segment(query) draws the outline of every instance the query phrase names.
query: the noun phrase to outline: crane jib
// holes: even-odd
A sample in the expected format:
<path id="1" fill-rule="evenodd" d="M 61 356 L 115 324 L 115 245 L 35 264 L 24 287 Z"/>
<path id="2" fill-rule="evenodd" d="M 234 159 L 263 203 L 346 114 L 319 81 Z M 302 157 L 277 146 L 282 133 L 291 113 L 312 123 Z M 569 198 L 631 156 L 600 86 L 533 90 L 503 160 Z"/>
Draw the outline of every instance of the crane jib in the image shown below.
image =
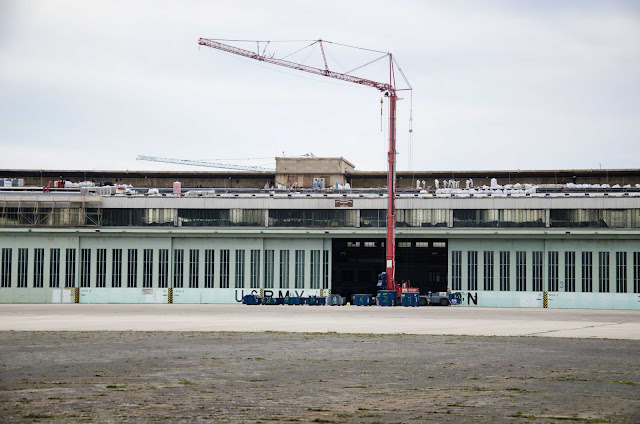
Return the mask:
<path id="1" fill-rule="evenodd" d="M 263 55 L 257 54 L 255 52 L 207 39 L 199 38 L 198 44 L 208 47 L 260 61 L 290 68 L 345 81 L 363 85 L 373 87 L 381 91 L 395 91 L 395 88 L 389 84 L 374 81 L 337 72 L 288 61 L 283 59 L 279 59 Z"/>
<path id="2" fill-rule="evenodd" d="M 331 71 L 328 68 L 321 41 L 319 40 L 325 63 L 325 69 L 316 68 L 306 65 L 272 57 L 262 54 L 225 44 L 209 39 L 199 38 L 198 44 L 264 62 L 327 77 L 372 87 L 384 92 L 389 99 L 389 141 L 388 164 L 388 205 L 386 225 L 386 273 L 387 277 L 386 290 L 395 290 L 395 259 L 396 255 L 395 246 L 396 240 L 395 236 L 396 228 L 395 205 L 395 190 L 396 178 L 395 174 L 396 150 L 396 105 L 397 97 L 394 72 L 393 57 L 389 53 L 389 73 L 390 79 L 388 84 Z"/>

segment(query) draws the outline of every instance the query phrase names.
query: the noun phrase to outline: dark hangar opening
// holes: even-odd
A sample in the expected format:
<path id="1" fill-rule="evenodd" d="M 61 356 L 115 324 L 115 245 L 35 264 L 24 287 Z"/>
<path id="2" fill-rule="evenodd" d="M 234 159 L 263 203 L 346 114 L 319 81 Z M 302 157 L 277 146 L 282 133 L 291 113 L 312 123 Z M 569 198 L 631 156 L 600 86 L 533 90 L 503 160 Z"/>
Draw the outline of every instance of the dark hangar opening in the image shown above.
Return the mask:
<path id="1" fill-rule="evenodd" d="M 332 240 L 332 292 L 350 298 L 351 294 L 364 293 L 376 294 L 377 289 L 377 275 L 385 270 L 385 239 L 377 239 L 339 238 Z M 418 287 L 423 295 L 428 291 L 445 291 L 447 287 L 448 252 L 446 239 L 397 239 L 396 258 L 396 281 L 400 282 L 410 280 L 412 287 Z"/>

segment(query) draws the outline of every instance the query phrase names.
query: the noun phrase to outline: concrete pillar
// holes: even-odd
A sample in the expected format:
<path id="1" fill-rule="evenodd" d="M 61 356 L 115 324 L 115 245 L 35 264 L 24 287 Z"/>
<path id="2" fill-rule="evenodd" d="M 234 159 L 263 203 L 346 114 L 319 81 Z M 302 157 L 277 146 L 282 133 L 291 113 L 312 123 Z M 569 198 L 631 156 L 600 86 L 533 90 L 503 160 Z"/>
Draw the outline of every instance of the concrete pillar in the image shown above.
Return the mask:
<path id="1" fill-rule="evenodd" d="M 550 211 L 549 209 L 545 209 L 545 227 L 548 228 L 550 227 Z"/>

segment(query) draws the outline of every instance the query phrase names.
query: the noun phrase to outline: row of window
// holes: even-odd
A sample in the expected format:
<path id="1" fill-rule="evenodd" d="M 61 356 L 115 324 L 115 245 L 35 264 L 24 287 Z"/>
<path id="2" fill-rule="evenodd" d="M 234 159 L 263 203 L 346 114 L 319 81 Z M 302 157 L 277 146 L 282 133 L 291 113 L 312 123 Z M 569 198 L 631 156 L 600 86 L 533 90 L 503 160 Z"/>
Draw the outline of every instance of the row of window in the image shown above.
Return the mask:
<path id="1" fill-rule="evenodd" d="M 233 226 L 329 228 L 336 227 L 384 227 L 386 223 L 386 209 L 361 209 L 359 223 L 356 209 L 303 210 L 299 209 L 151 209 L 42 208 L 19 208 L 5 207 L 0 210 L 0 226 L 133 226 L 137 227 L 152 226 L 178 226 L 229 227 Z M 398 227 L 484 227 L 545 227 L 547 223 L 546 210 L 540 209 L 468 209 L 452 210 L 453 223 L 448 209 L 398 209 L 395 214 Z M 640 228 L 640 209 L 550 209 L 548 224 L 551 227 Z"/>
<path id="2" fill-rule="evenodd" d="M 246 288 L 247 279 L 250 288 L 275 288 L 277 266 L 278 288 L 290 289 L 290 250 L 268 250 L 251 249 L 249 255 L 249 275 L 246 277 L 246 251 L 242 249 L 204 249 L 203 288 L 231 288 Z M 99 249 L 80 249 L 79 278 L 79 287 L 120 287 L 137 288 L 139 283 L 139 249 Z M 142 249 L 142 272 L 141 288 L 153 288 L 154 270 L 158 288 L 182 287 L 199 288 L 201 284 L 201 249 L 174 249 L 170 264 L 170 249 Z M 310 250 L 310 285 L 305 286 L 307 250 L 294 250 L 294 289 L 327 289 L 329 285 L 329 250 Z M 62 253 L 64 255 L 64 287 L 76 287 L 76 248 L 51 248 L 49 252 L 48 286 L 54 288 L 60 287 Z M 41 288 L 45 286 L 45 248 L 32 249 L 33 259 L 32 287 Z M 12 270 L 13 248 L 1 248 L 0 287 L 7 288 L 12 285 Z M 17 287 L 26 289 L 29 267 L 29 248 L 18 248 Z M 95 275 L 91 273 L 93 253 L 95 256 Z M 231 271 L 231 256 L 234 252 L 233 275 Z M 217 285 L 214 272 L 218 268 Z M 111 274 L 107 274 L 109 260 Z M 155 251 L 158 257 L 154 262 Z"/>
<path id="3" fill-rule="evenodd" d="M 533 251 L 529 265 L 526 251 L 515 251 L 515 291 L 530 291 L 604 292 L 628 293 L 627 276 L 628 252 L 615 252 L 615 287 L 611 282 L 611 252 L 606 251 L 598 252 L 585 251 L 579 253 L 580 264 L 576 260 L 576 252 L 570 251 L 564 252 L 564 280 L 560 281 L 559 251 L 547 251 L 547 261 L 546 288 L 543 283 L 544 251 Z M 466 290 L 479 290 L 479 283 L 482 290 L 493 291 L 495 278 L 494 269 L 494 251 L 467 251 L 467 259 Z M 511 275 L 512 251 L 499 251 L 497 276 L 499 291 L 511 291 Z M 452 251 L 451 280 L 453 290 L 463 290 L 463 251 Z M 632 252 L 633 260 L 633 293 L 640 293 L 640 252 Z M 478 253 L 483 254 L 482 276 L 478 275 Z M 598 258 L 596 287 L 594 287 L 594 253 Z M 576 282 L 576 269 L 579 265 L 581 272 L 580 282 Z M 527 278 L 527 266 L 531 266 L 531 282 Z"/>

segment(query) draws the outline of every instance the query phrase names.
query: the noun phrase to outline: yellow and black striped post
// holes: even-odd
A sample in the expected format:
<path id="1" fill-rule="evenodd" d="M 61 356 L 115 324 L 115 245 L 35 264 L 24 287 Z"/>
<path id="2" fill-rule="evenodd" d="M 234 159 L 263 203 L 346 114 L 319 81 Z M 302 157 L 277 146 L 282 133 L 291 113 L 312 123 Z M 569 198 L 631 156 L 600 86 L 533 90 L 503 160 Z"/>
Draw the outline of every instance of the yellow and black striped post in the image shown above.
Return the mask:
<path id="1" fill-rule="evenodd" d="M 260 297 L 264 297 L 264 289 L 261 288 L 260 291 Z"/>
<path id="2" fill-rule="evenodd" d="M 74 290 L 74 303 L 78 304 L 79 302 L 80 296 L 80 292 L 78 287 L 75 287 Z"/>
<path id="3" fill-rule="evenodd" d="M 548 308 L 548 292 L 544 291 L 546 292 L 543 292 L 543 308 Z"/>
<path id="4" fill-rule="evenodd" d="M 171 304 L 173 303 L 173 288 L 168 288 L 168 303 Z"/>
<path id="5" fill-rule="evenodd" d="M 320 297 L 323 297 L 323 289 L 320 289 Z"/>

